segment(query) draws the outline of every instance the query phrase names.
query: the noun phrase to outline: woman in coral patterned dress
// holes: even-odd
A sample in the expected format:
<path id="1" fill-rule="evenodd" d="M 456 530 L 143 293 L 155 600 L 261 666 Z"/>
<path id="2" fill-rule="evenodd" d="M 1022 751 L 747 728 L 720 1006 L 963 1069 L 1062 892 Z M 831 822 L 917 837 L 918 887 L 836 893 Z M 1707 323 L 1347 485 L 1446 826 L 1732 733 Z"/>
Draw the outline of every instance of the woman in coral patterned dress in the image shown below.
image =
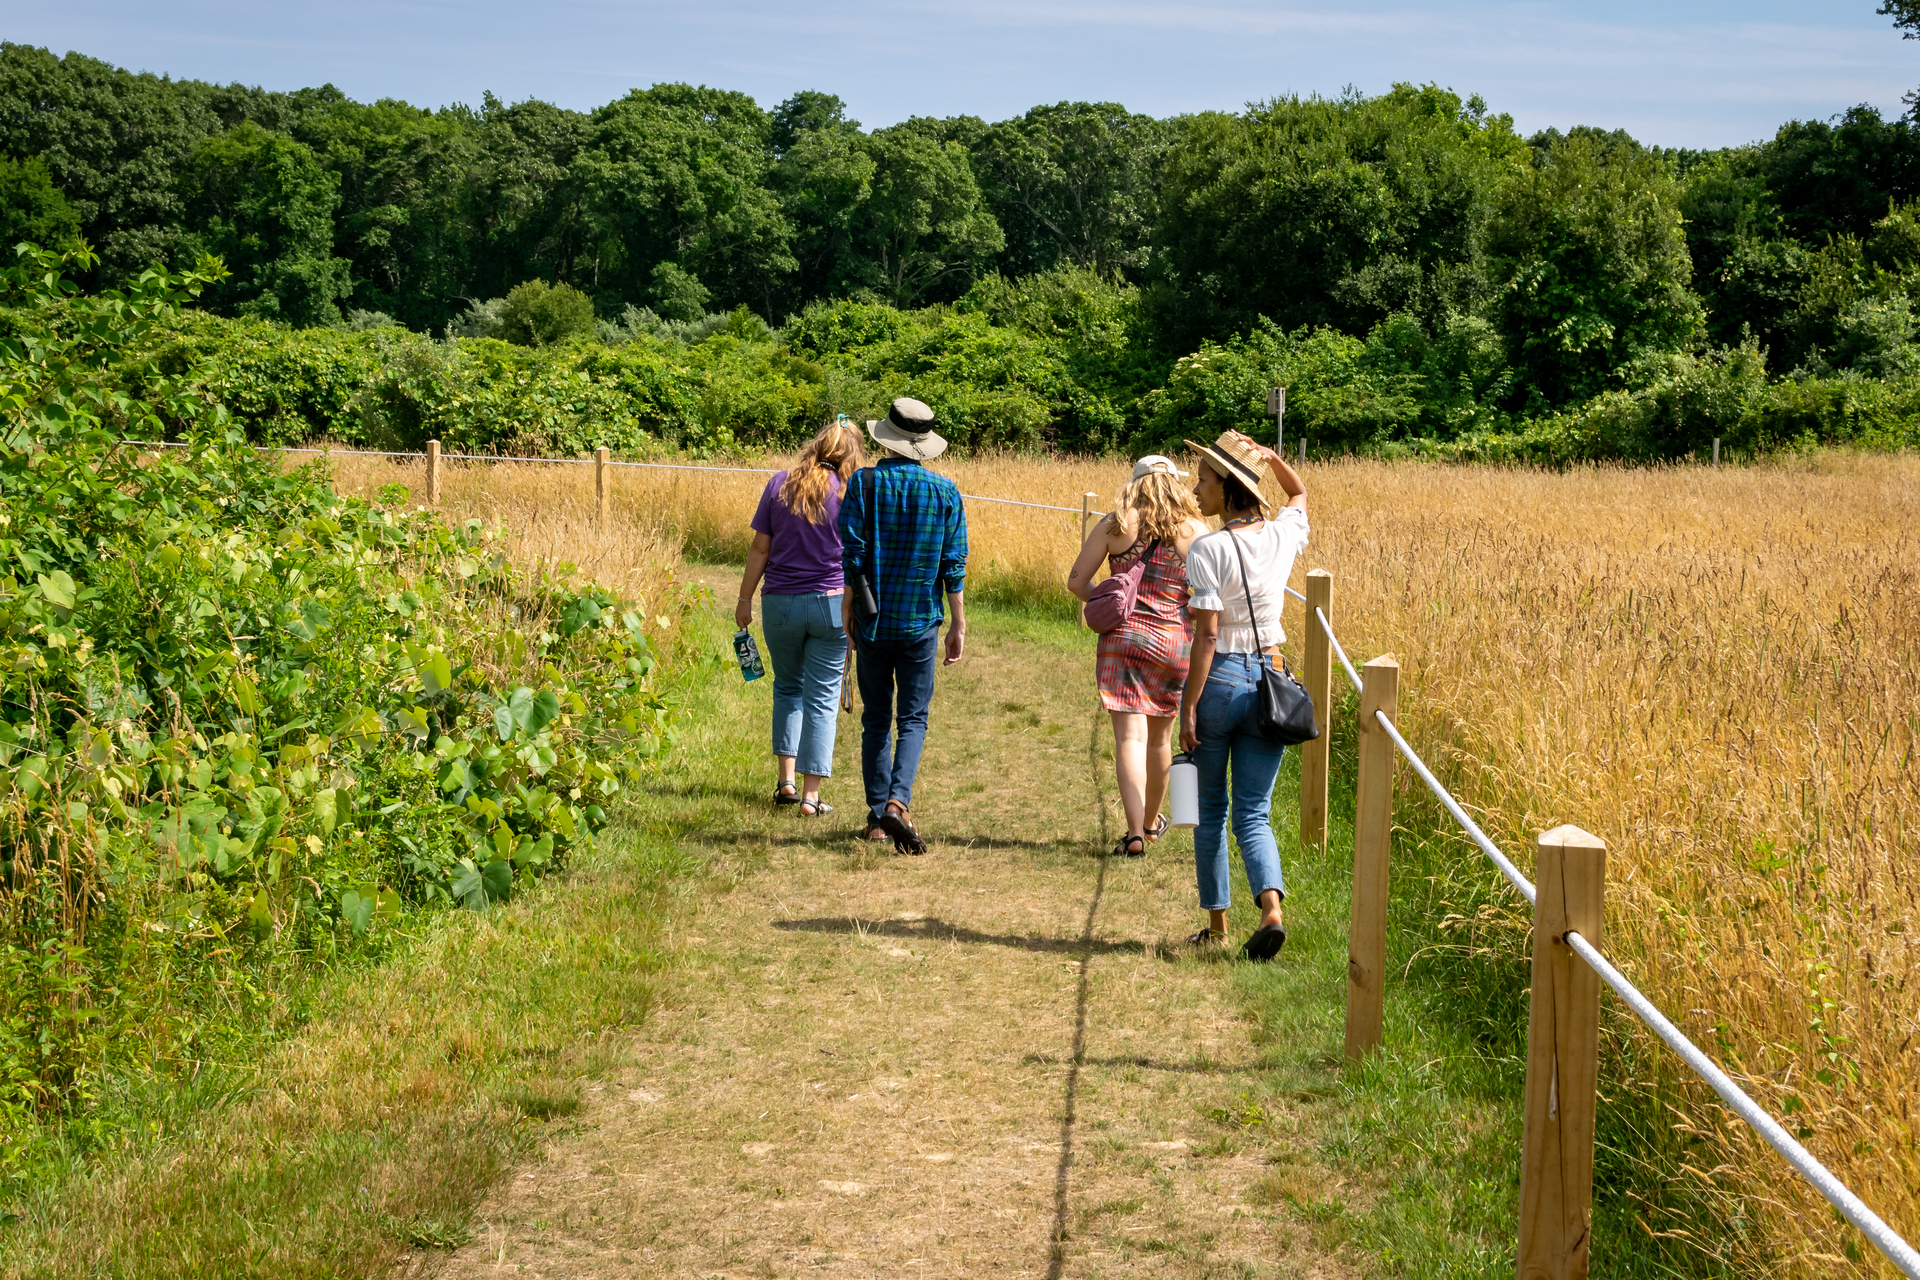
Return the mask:
<path id="1" fill-rule="evenodd" d="M 1134 608 L 1122 625 L 1100 637 L 1096 670 L 1102 701 L 1113 721 L 1117 780 L 1128 828 L 1113 853 L 1137 857 L 1167 829 L 1161 812 L 1172 755 L 1171 739 L 1189 666 L 1192 638 L 1185 570 L 1185 551 L 1207 529 L 1192 494 L 1180 481 L 1186 476 L 1166 457 L 1151 455 L 1136 463 L 1130 481 L 1118 495 L 1114 512 L 1091 531 L 1069 575 L 1068 588 L 1084 602 L 1092 592 L 1103 560 L 1117 574 L 1145 561 Z"/>

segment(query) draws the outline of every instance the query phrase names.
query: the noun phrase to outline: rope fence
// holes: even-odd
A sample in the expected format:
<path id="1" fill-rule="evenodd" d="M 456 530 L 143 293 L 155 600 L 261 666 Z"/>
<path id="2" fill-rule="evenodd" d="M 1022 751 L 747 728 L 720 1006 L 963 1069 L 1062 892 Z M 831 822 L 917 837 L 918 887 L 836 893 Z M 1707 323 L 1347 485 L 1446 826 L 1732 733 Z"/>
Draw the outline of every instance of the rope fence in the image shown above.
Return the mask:
<path id="1" fill-rule="evenodd" d="M 502 455 L 474 455 L 440 452 L 435 441 L 426 452 L 365 450 L 257 445 L 251 447 L 260 452 L 375 457 L 394 459 L 425 459 L 432 471 L 437 459 L 494 463 L 560 465 L 591 465 L 600 468 L 616 467 L 774 476 L 775 469 L 622 461 L 605 458 L 517 457 Z M 1107 514 L 1089 509 L 1063 507 L 981 495 L 960 494 L 965 501 L 984 502 L 1081 515 L 1088 518 Z M 123 440 L 119 443 L 147 448 L 189 448 L 186 442 Z M 429 491 L 437 491 L 437 474 L 429 479 Z"/>
<path id="2" fill-rule="evenodd" d="M 1361 737 L 1356 785 L 1354 894 L 1350 932 L 1347 1056 L 1350 1061 L 1382 1048 L 1387 868 L 1392 820 L 1392 751 L 1397 750 L 1467 835 L 1535 910 L 1518 1257 L 1522 1277 L 1583 1277 L 1587 1274 L 1598 1062 L 1598 991 L 1602 982 L 1906 1278 L 1920 1280 L 1920 1254 L 1818 1160 L 1607 960 L 1599 947 L 1604 891 L 1604 841 L 1569 825 L 1541 834 L 1535 886 L 1485 833 L 1428 767 L 1396 725 L 1398 664 L 1390 657 L 1375 658 L 1357 673 L 1331 623 L 1331 576 L 1316 570 L 1308 575 L 1310 624 L 1304 668 L 1322 718 L 1320 738 L 1302 747 L 1302 841 L 1326 846 L 1325 767 L 1333 705 L 1326 683 L 1331 659 L 1336 657 L 1360 698 Z M 1316 785 L 1308 782 L 1317 754 L 1322 772 Z M 1582 962 L 1582 973 L 1569 972 L 1574 957 Z"/>

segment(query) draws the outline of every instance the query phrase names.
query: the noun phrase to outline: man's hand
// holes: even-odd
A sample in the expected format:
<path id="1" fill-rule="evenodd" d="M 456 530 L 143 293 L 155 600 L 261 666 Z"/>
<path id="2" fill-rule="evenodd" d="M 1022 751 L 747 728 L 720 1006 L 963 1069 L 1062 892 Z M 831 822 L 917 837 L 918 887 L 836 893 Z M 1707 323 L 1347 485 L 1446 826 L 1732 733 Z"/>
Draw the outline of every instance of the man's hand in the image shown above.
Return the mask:
<path id="1" fill-rule="evenodd" d="M 949 627 L 946 638 L 944 664 L 949 666 L 962 661 L 966 631 L 964 622 L 956 622 Z"/>
<path id="2" fill-rule="evenodd" d="M 738 628 L 745 629 L 750 626 L 752 619 L 752 605 L 750 597 L 744 597 L 738 600 L 734 617 Z"/>

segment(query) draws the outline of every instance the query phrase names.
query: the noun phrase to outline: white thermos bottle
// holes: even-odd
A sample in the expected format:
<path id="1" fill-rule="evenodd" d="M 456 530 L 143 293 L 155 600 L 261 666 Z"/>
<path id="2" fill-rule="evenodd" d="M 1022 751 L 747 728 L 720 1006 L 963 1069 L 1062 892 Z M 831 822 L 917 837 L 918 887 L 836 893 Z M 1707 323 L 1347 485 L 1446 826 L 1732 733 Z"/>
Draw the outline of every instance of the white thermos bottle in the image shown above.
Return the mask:
<path id="1" fill-rule="evenodd" d="M 1185 752 L 1173 756 L 1169 774 L 1169 792 L 1171 812 L 1171 828 L 1193 828 L 1198 826 L 1198 769 Z"/>

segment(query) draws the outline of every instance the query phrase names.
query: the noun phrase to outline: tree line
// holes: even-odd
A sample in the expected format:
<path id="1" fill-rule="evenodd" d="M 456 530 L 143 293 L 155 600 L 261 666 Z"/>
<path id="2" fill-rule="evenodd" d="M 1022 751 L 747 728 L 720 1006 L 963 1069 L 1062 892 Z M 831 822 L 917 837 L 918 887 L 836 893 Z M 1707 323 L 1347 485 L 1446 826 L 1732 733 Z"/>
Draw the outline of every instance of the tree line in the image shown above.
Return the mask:
<path id="1" fill-rule="evenodd" d="M 1827 121 L 1790 121 L 1764 142 L 1710 152 L 1648 148 L 1622 132 L 1583 128 L 1523 135 L 1478 97 L 1404 84 L 1377 96 L 1279 97 L 1243 110 L 1156 119 L 1111 103 L 1059 103 L 994 123 L 966 115 L 865 130 L 831 93 L 802 92 L 766 111 L 741 92 L 663 83 L 582 113 L 534 100 L 428 110 L 393 100 L 359 104 L 330 86 L 283 93 L 131 73 L 83 56 L 0 44 L 0 226 L 9 241 L 83 239 L 99 253 L 96 286 L 218 255 L 231 273 L 204 298 L 209 312 L 306 328 L 394 322 L 420 333 L 507 337 L 531 345 L 567 337 L 702 336 L 735 310 L 780 327 L 824 305 L 923 309 L 1018 293 L 1022 279 L 1077 280 L 1108 301 L 1096 394 L 1116 404 L 1108 442 L 1136 434 L 1180 396 L 1181 361 L 1213 345 L 1273 377 L 1308 354 L 1352 440 L 1500 432 L 1672 378 L 1675 359 L 1751 377 L 1904 381 L 1920 372 L 1909 277 L 1920 264 L 1920 228 L 1906 204 L 1920 186 L 1920 131 L 1863 105 Z"/>

